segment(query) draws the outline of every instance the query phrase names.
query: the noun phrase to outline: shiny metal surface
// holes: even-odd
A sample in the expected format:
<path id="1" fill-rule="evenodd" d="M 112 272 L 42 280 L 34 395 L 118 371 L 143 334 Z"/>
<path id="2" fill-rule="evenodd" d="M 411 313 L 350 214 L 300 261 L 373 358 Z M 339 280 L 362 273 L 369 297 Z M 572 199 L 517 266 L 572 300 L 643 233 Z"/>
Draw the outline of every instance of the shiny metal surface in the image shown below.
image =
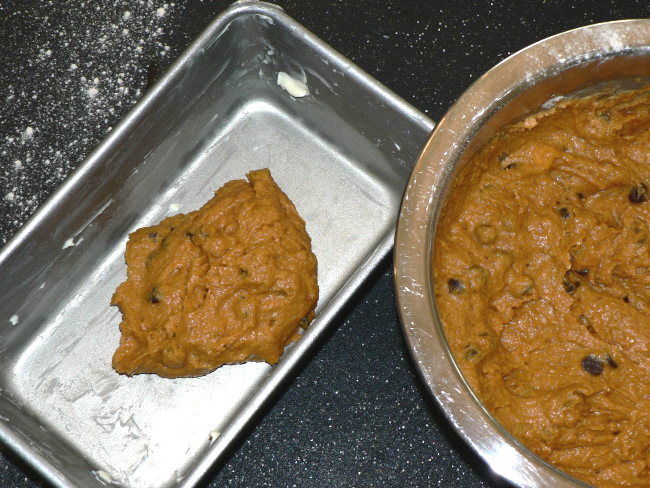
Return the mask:
<path id="1" fill-rule="evenodd" d="M 391 249 L 400 200 L 414 163 L 434 124 L 312 35 L 270 3 L 237 2 L 214 21 L 101 144 L 0 252 L 0 430 L 0 441 L 18 453 L 56 487 L 90 488 L 110 485 L 133 488 L 193 487 L 236 439 L 261 408 L 308 355 L 352 293 Z M 320 298 L 315 322 L 274 368 L 264 363 L 225 366 L 202 378 L 168 380 L 145 374 L 130 378 L 115 374 L 110 359 L 119 341 L 120 313 L 109 303 L 115 287 L 125 278 L 124 248 L 129 232 L 173 214 L 199 208 L 225 182 L 267 166 L 306 222 L 319 263 Z M 277 83 L 280 71 L 307 84 L 310 95 L 294 98 Z"/>
<path id="2" fill-rule="evenodd" d="M 650 20 L 632 20 L 595 25 L 567 32 L 539 42 L 513 55 L 489 71 L 467 90 L 450 109 L 438 125 L 420 156 L 404 195 L 397 229 L 395 246 L 396 290 L 403 330 L 416 365 L 429 389 L 458 433 L 499 475 L 520 487 L 574 487 L 586 485 L 562 473 L 535 456 L 505 431 L 483 407 L 467 386 L 451 356 L 436 310 L 431 270 L 431 253 L 439 211 L 444 204 L 453 178 L 477 149 L 493 136 L 496 130 L 512 119 L 539 108 L 545 103 L 570 93 L 586 83 L 631 76 L 650 76 Z"/>

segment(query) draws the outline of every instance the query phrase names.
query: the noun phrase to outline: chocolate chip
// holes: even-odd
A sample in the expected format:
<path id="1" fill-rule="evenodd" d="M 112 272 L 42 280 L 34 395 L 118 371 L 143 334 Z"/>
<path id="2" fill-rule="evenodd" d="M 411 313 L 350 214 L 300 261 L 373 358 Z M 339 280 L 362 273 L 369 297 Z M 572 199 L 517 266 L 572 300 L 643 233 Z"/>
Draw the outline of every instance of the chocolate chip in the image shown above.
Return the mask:
<path id="1" fill-rule="evenodd" d="M 156 259 L 159 254 L 160 254 L 159 250 L 154 250 L 147 258 L 145 264 L 147 268 L 150 268 Z"/>
<path id="2" fill-rule="evenodd" d="M 629 303 L 630 301 L 629 297 L 627 295 L 623 297 L 623 301 L 626 303 Z"/>
<path id="3" fill-rule="evenodd" d="M 643 183 L 639 183 L 641 184 L 635 186 L 629 191 L 628 196 L 631 203 L 637 204 L 644 203 L 647 199 L 647 186 Z"/>
<path id="4" fill-rule="evenodd" d="M 587 276 L 589 272 L 588 268 L 584 268 L 576 271 L 576 272 L 582 276 Z"/>
<path id="5" fill-rule="evenodd" d="M 449 293 L 457 295 L 459 295 L 463 293 L 465 289 L 464 286 L 461 281 L 458 280 L 454 278 L 452 278 L 448 280 L 448 289 Z"/>
<path id="6" fill-rule="evenodd" d="M 614 369 L 618 368 L 618 365 L 614 360 L 608 353 L 606 356 L 606 358 L 608 365 Z"/>
<path id="7" fill-rule="evenodd" d="M 585 326 L 588 331 L 592 334 L 596 334 L 596 332 L 593 326 L 590 321 L 585 315 L 581 314 L 578 318 L 581 324 Z"/>
<path id="8" fill-rule="evenodd" d="M 470 360 L 475 357 L 478 353 L 478 352 L 475 348 L 468 346 L 467 346 L 464 353 L 465 357 L 466 360 Z"/>
<path id="9" fill-rule="evenodd" d="M 508 170 L 515 169 L 517 168 L 517 164 L 515 163 L 510 163 L 503 169 Z"/>
<path id="10" fill-rule="evenodd" d="M 561 219 L 565 220 L 569 218 L 571 215 L 569 211 L 566 207 L 561 207 L 558 209 Z"/>
<path id="11" fill-rule="evenodd" d="M 148 299 L 152 304 L 156 304 L 160 302 L 162 298 L 162 293 L 155 287 L 153 287 L 149 295 Z"/>
<path id="12" fill-rule="evenodd" d="M 591 375 L 596 376 L 600 375 L 603 371 L 603 362 L 597 357 L 592 354 L 582 359 L 581 364 L 584 371 Z"/>
<path id="13" fill-rule="evenodd" d="M 565 275 L 562 283 L 566 292 L 572 294 L 577 290 L 580 285 L 579 275 L 570 269 Z"/>
<path id="14" fill-rule="evenodd" d="M 148 235 L 148 236 L 153 242 L 157 242 L 159 237 L 158 233 L 154 232 L 150 232 Z"/>

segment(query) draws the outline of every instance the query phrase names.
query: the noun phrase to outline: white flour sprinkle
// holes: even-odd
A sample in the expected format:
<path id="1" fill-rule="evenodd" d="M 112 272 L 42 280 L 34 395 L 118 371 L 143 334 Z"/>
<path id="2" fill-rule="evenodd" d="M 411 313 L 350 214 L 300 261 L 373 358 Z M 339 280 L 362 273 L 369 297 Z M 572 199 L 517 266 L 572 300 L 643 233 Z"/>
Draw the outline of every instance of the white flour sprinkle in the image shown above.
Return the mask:
<path id="1" fill-rule="evenodd" d="M 157 78 L 167 68 L 182 46 L 169 46 L 167 38 L 177 5 L 157 0 L 112 0 L 109 5 L 91 3 L 86 0 L 69 0 L 66 4 L 65 23 L 60 8 L 54 1 L 30 2 L 29 12 L 16 10 L 4 20 L 13 28 L 7 32 L 8 44 L 19 47 L 2 70 L 7 80 L 30 80 L 24 85 L 7 83 L 0 85 L 0 99 L 4 103 L 0 113 L 0 213 L 0 245 L 7 241 L 45 199 L 95 147 L 140 98 L 145 91 L 152 73 Z M 26 43 L 17 37 L 25 32 L 30 32 L 30 42 Z"/>

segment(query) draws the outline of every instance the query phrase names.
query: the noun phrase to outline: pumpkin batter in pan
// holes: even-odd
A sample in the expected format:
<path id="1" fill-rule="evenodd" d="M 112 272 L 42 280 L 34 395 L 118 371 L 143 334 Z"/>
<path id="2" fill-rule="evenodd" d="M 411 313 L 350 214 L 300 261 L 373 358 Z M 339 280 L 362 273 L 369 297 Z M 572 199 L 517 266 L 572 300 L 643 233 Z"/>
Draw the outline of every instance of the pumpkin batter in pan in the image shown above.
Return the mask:
<path id="1" fill-rule="evenodd" d="M 299 329 L 311 323 L 318 298 L 317 263 L 305 225 L 292 203 L 276 184 L 267 169 L 249 173 L 249 181 L 237 180 L 227 183 L 200 210 L 167 218 L 157 225 L 139 229 L 130 235 L 126 251 L 128 279 L 117 288 L 112 300 L 123 314 L 121 342 L 113 358 L 113 368 L 124 374 L 152 373 L 169 378 L 204 375 L 224 364 L 254 360 L 276 364 L 286 345 L 300 338 Z"/>

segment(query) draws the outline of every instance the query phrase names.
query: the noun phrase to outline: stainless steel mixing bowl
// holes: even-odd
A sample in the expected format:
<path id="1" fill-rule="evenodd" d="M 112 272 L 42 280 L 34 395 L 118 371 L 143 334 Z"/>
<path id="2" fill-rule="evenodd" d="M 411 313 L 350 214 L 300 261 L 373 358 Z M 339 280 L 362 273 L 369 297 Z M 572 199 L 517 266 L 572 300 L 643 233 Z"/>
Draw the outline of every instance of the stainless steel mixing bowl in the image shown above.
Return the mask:
<path id="1" fill-rule="evenodd" d="M 403 200 L 396 234 L 395 255 L 396 294 L 404 333 L 414 360 L 426 385 L 457 432 L 487 463 L 496 473 L 518 486 L 527 487 L 567 487 L 588 486 L 564 474 L 538 458 L 506 432 L 485 409 L 469 388 L 452 357 L 437 313 L 432 274 L 432 250 L 439 213 L 445 202 L 453 179 L 476 151 L 488 141 L 500 127 L 513 119 L 540 108 L 543 104 L 572 92 L 586 84 L 600 83 L 607 80 L 650 75 L 650 20 L 630 20 L 594 25 L 562 33 L 534 44 L 503 61 L 480 78 L 463 94 L 442 119 L 423 150 L 409 182 Z"/>

